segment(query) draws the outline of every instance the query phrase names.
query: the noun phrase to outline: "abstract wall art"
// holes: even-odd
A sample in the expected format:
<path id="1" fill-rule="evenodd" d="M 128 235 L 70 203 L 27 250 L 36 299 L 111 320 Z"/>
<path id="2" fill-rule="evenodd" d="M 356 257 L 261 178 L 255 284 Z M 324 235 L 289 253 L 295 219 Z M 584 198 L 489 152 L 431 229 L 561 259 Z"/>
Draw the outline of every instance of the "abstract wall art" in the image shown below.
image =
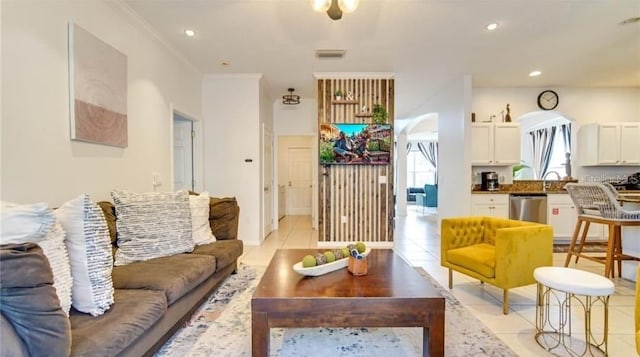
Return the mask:
<path id="1" fill-rule="evenodd" d="M 83 141 L 124 148 L 128 145 L 127 122 L 127 57 L 122 53 L 75 24 L 69 22 L 69 67 L 70 97 L 70 132 L 72 140 Z"/>

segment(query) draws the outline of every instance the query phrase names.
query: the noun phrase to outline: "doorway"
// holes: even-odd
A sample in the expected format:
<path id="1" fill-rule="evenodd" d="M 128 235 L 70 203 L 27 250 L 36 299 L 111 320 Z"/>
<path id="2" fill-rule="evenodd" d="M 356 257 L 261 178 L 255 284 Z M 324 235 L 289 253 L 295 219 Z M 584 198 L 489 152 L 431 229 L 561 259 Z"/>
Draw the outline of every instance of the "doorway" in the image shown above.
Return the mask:
<path id="1" fill-rule="evenodd" d="M 279 189 L 284 191 L 283 201 L 279 202 L 278 209 L 285 210 L 277 216 L 290 215 L 307 215 L 312 216 L 312 223 L 314 220 L 313 199 L 314 171 L 314 136 L 278 136 L 278 175 Z"/>
<path id="2" fill-rule="evenodd" d="M 262 237 L 264 238 L 272 232 L 274 228 L 274 209 L 273 205 L 274 199 L 274 188 L 273 190 L 274 183 L 273 166 L 274 162 L 273 151 L 273 132 L 263 124 L 263 166 L 263 218 L 264 224 Z"/>
<path id="3" fill-rule="evenodd" d="M 175 112 L 173 114 L 173 190 L 194 190 L 195 186 L 194 177 L 194 140 L 195 134 L 193 121 Z"/>

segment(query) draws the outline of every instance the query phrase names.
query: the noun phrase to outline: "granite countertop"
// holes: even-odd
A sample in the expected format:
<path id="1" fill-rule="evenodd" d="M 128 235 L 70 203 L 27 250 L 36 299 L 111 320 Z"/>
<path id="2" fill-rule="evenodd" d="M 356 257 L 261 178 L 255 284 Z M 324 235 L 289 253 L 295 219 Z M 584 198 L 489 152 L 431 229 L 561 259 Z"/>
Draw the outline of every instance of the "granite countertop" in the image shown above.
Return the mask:
<path id="1" fill-rule="evenodd" d="M 498 191 L 484 191 L 480 189 L 480 185 L 474 185 L 471 191 L 472 194 L 567 194 L 568 192 L 564 189 L 564 185 L 569 182 L 578 182 L 574 180 L 570 181 L 547 181 L 551 186 L 545 191 L 542 190 L 542 180 L 525 180 L 521 181 L 516 181 L 512 184 L 501 184 Z M 640 190 L 618 190 L 619 201 L 624 202 L 640 203 Z"/>
<path id="2" fill-rule="evenodd" d="M 472 194 L 567 194 L 567 192 L 564 188 L 564 185 L 569 182 L 577 182 L 577 180 L 550 180 L 546 183 L 550 186 L 545 190 L 543 190 L 543 180 L 518 180 L 511 184 L 500 184 L 498 191 L 484 191 L 480 189 L 480 185 L 474 185 L 471 191 Z"/>
<path id="3" fill-rule="evenodd" d="M 473 194 L 567 194 L 567 191 L 563 189 L 561 190 L 548 190 L 544 191 L 540 190 L 508 190 L 486 191 L 473 189 L 471 192 Z"/>

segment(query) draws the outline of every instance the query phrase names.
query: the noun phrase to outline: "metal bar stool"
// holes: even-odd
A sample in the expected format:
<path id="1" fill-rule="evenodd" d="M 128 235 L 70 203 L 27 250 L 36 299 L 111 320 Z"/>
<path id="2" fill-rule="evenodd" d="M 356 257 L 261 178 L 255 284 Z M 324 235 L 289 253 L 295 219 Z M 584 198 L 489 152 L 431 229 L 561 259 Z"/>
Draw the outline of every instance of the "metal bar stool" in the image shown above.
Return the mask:
<path id="1" fill-rule="evenodd" d="M 615 276 L 615 267 L 618 267 L 618 276 L 621 276 L 621 260 L 636 260 L 636 258 L 622 254 L 621 230 L 622 226 L 640 226 L 640 211 L 625 210 L 616 199 L 617 194 L 615 188 L 607 183 L 567 183 L 565 187 L 573 201 L 578 212 L 578 218 L 565 261 L 565 268 L 569 265 L 572 256 L 576 256 L 575 263 L 580 257 L 605 264 L 604 274 L 607 278 Z M 588 255 L 582 252 L 586 239 L 588 230 L 591 223 L 607 224 L 608 228 L 607 250 L 604 257 Z M 580 243 L 576 242 L 580 235 Z"/>
<path id="2" fill-rule="evenodd" d="M 563 349 L 572 356 L 597 355 L 608 355 L 608 316 L 609 298 L 615 291 L 614 283 L 608 279 L 596 274 L 576 269 L 560 267 L 539 267 L 534 270 L 534 277 L 537 283 L 536 326 L 535 338 L 537 343 L 548 351 L 552 351 L 558 348 Z M 582 308 L 584 321 L 584 342 L 572 336 L 572 319 L 571 312 L 572 302 L 574 307 Z M 604 331 L 600 332 L 592 330 L 592 323 L 594 315 L 594 307 L 602 305 L 604 311 L 603 318 Z M 580 345 L 585 345 L 583 350 L 575 350 Z M 554 315 L 554 309 L 558 309 L 558 314 Z"/>

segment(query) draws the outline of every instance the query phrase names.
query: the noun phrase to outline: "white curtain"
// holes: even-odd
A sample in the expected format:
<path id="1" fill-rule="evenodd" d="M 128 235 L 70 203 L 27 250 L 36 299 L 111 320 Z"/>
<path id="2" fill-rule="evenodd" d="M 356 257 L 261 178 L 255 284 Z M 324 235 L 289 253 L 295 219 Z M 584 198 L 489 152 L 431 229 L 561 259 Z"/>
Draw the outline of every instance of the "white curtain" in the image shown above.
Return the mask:
<path id="1" fill-rule="evenodd" d="M 545 128 L 529 132 L 529 137 L 533 155 L 533 169 L 535 178 L 539 179 L 543 178 L 547 171 L 550 162 L 557 127 L 553 127 Z"/>
<path id="2" fill-rule="evenodd" d="M 426 146 L 422 143 L 418 142 L 418 147 L 421 153 L 434 168 L 435 169 L 434 178 L 434 182 L 437 186 L 438 181 L 438 177 L 437 173 L 438 167 L 438 142 L 430 141 L 432 142 L 428 142 Z"/>

